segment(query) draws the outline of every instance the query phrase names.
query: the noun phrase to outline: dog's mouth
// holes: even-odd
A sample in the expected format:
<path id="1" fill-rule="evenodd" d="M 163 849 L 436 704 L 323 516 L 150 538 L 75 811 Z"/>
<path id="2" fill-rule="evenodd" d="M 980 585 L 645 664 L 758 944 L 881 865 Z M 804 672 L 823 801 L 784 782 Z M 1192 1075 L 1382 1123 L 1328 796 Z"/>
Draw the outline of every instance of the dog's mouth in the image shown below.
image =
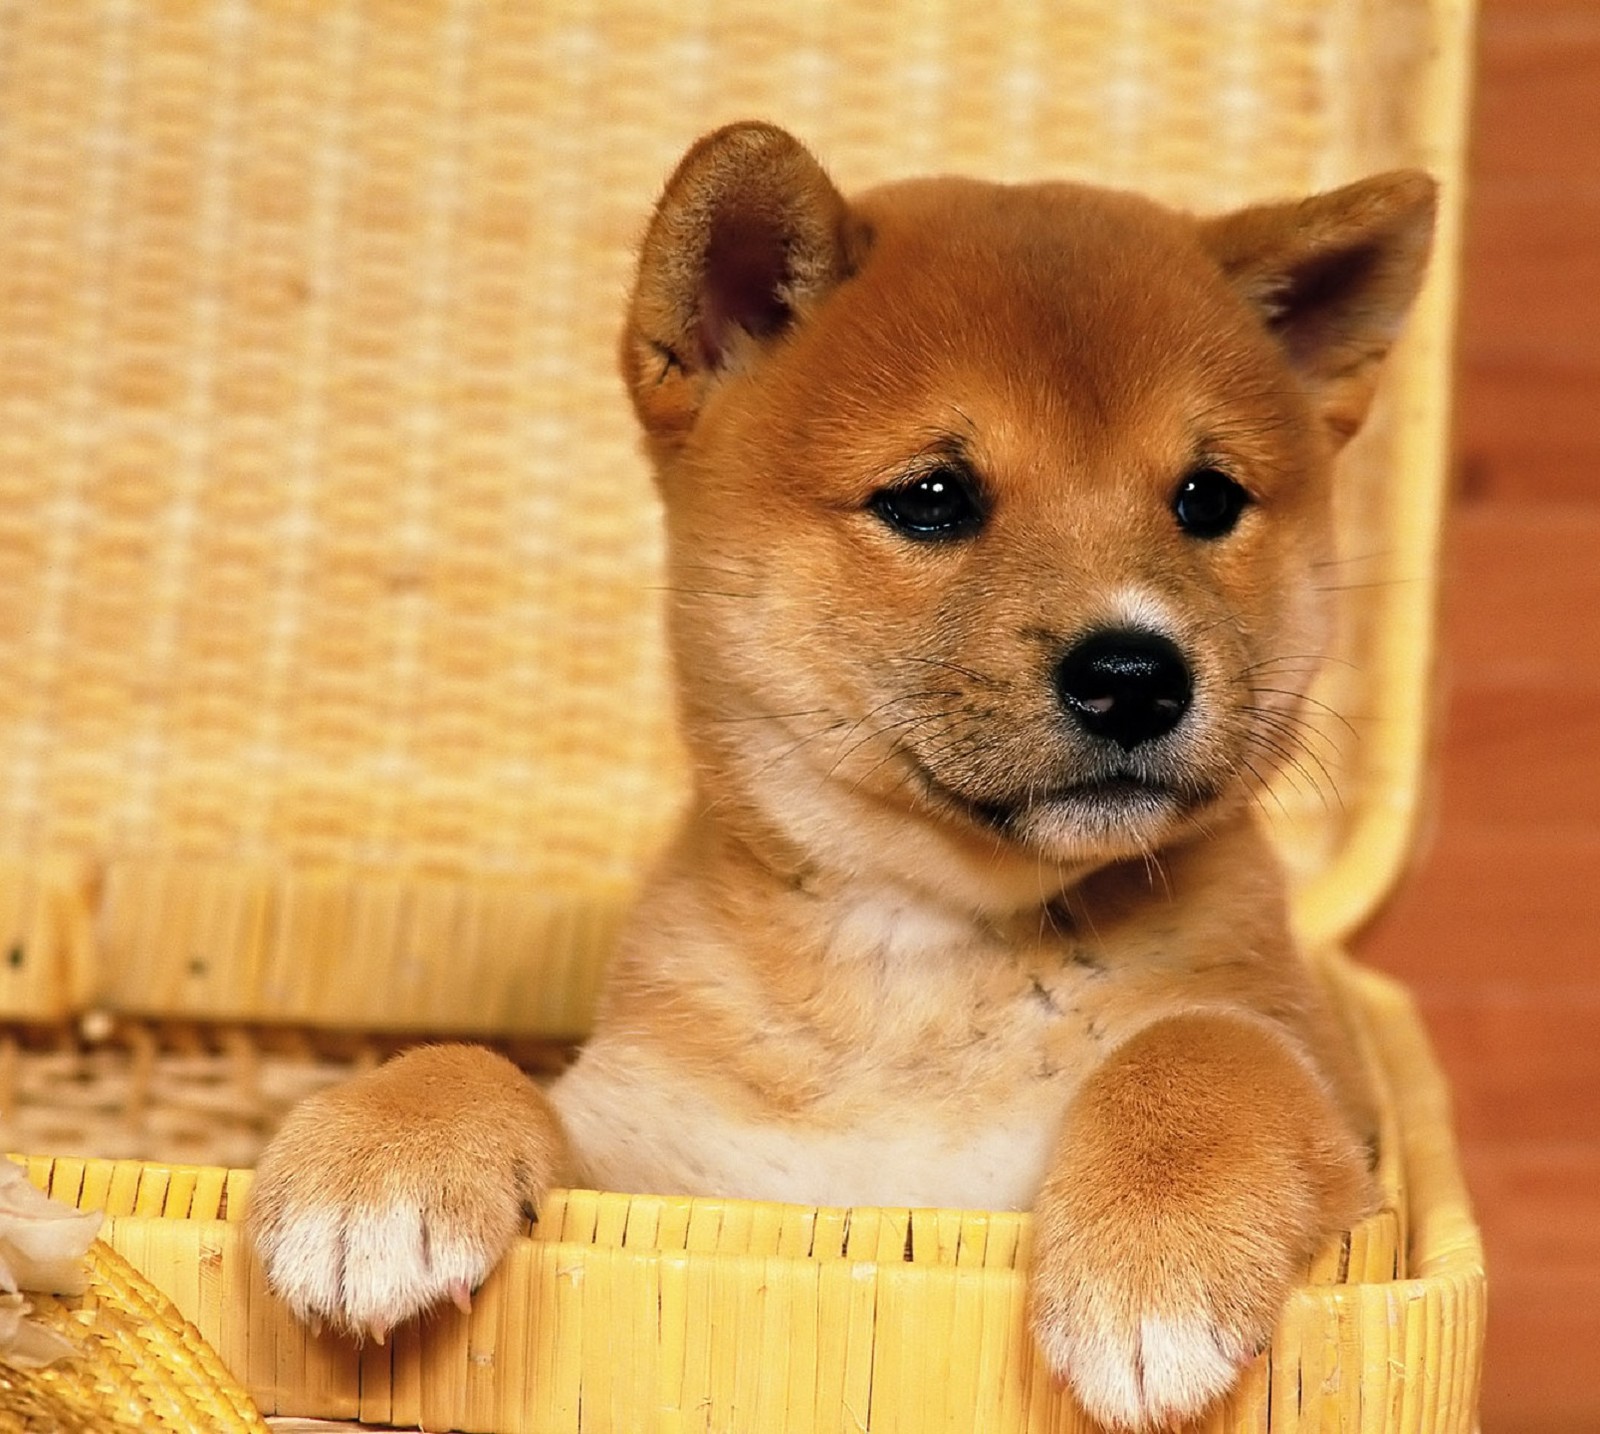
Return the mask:
<path id="1" fill-rule="evenodd" d="M 1173 781 L 1127 772 L 1115 772 L 1064 784 L 1032 787 L 1023 792 L 997 798 L 970 796 L 942 782 L 913 758 L 913 765 L 930 796 L 975 824 L 1002 835 L 1017 837 L 1028 819 L 1049 814 L 1101 837 L 1118 828 L 1133 829 L 1192 813 L 1216 800 L 1217 791 L 1206 783 Z"/>

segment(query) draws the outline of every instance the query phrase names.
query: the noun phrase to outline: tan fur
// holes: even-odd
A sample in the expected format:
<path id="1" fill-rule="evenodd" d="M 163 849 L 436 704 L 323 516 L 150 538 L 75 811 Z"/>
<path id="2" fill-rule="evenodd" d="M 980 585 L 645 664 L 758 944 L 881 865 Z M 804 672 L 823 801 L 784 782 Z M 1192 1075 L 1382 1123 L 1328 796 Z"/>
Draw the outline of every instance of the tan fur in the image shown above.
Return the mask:
<path id="1" fill-rule="evenodd" d="M 909 181 L 845 202 L 804 148 L 772 127 L 747 124 L 702 139 L 669 183 L 644 243 L 622 361 L 667 502 L 673 649 L 696 784 L 689 818 L 643 894 L 619 951 L 592 1040 L 552 1093 L 580 1178 L 615 1187 L 837 1203 L 1032 1205 L 1039 1221 L 1029 1314 L 1043 1351 L 1100 1420 L 1152 1428 L 1201 1412 L 1266 1340 L 1300 1261 L 1369 1202 L 1370 1099 L 1342 1032 L 1291 945 L 1280 873 L 1249 804 L 1295 721 L 1331 619 L 1311 566 L 1330 553 L 1330 461 L 1366 413 L 1379 365 L 1421 277 L 1433 199 L 1424 175 L 1387 175 L 1314 199 L 1198 221 L 1133 196 L 1060 184 L 1009 188 L 953 179 Z M 370 1294 L 297 1276 L 281 1255 L 396 1204 L 423 1209 L 447 1242 L 498 1252 L 522 1198 L 567 1175 L 554 1116 L 505 1069 L 420 1079 L 401 1063 L 331 1094 L 285 1129 L 262 1166 L 255 1221 L 271 1279 L 304 1313 L 361 1326 Z M 1179 645 L 1194 675 L 1193 707 L 1170 735 L 1113 759 L 1064 720 L 1050 675 L 1067 647 L 1097 628 L 1150 628 Z M 960 542 L 917 544 L 882 521 L 872 495 L 952 453 L 981 478 L 991 502 L 981 533 Z M 1225 466 L 1255 500 L 1226 539 L 1205 543 L 1177 528 L 1174 487 L 1200 463 Z M 385 1325 L 452 1291 L 415 1281 L 375 1318 Z M 494 1201 L 459 1193 L 461 1161 L 500 1180 Z M 1145 785 L 1102 799 L 1078 785 L 1113 774 Z M 501 1082 L 534 1134 L 512 1127 Z"/>

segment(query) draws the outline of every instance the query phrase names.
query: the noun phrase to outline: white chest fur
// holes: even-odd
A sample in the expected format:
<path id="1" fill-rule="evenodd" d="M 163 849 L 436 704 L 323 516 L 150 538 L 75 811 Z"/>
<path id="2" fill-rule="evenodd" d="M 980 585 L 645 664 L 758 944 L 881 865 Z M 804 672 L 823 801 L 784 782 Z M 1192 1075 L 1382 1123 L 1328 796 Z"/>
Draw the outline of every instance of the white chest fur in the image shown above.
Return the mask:
<path id="1" fill-rule="evenodd" d="M 588 1180 L 608 1189 L 769 1199 L 799 1203 L 1014 1209 L 1031 1205 L 1082 1070 L 1061 1055 L 1071 1002 L 1053 1000 L 1016 965 L 1017 955 L 990 932 L 883 888 L 831 910 L 820 982 L 849 991 L 849 999 L 814 1019 L 829 1029 L 809 1043 L 804 1015 L 767 1024 L 765 993 L 736 976 L 701 993 L 703 1001 L 729 1000 L 764 1058 L 817 1077 L 819 1093 L 804 1106 L 767 1111 L 743 1089 L 704 1074 L 705 1064 L 619 1029 L 603 1030 L 552 1093 Z"/>
<path id="2" fill-rule="evenodd" d="M 669 1070 L 652 1069 L 641 1060 L 623 1066 L 595 1059 L 576 1067 L 552 1093 L 565 1127 L 573 1134 L 585 1178 L 604 1188 L 642 1192 L 711 1195 L 825 1205 L 868 1205 L 1019 1210 L 1031 1206 L 1052 1148 L 1070 1090 L 1061 1081 L 1021 1091 L 1015 1103 L 987 1111 L 978 1121 L 965 1111 L 959 1126 L 941 1121 L 937 1107 L 918 1112 L 884 1111 L 842 1131 L 792 1118 L 756 1122 L 733 1114 L 697 1087 L 684 1088 Z"/>

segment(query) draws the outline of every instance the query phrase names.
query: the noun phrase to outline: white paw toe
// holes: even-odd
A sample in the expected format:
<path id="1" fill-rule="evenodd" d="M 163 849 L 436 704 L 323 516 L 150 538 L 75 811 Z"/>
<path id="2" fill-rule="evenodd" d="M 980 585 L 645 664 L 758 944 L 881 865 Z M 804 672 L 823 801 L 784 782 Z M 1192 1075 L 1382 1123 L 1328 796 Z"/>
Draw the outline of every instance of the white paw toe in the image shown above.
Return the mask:
<path id="1" fill-rule="evenodd" d="M 1125 1429 L 1157 1428 L 1201 1414 L 1232 1387 L 1251 1354 L 1242 1340 L 1202 1317 L 1171 1319 L 1145 1315 L 1136 1329 L 1091 1318 L 1041 1337 L 1042 1352 L 1053 1368 L 1066 1375 L 1084 1409 L 1107 1427 Z"/>
<path id="2" fill-rule="evenodd" d="M 1209 1321 L 1198 1319 L 1171 1321 L 1146 1316 L 1141 1323 L 1139 1362 L 1145 1404 L 1152 1417 L 1187 1417 L 1200 1412 L 1226 1393 L 1234 1384 L 1249 1353 L 1237 1338 L 1231 1338 Z"/>
<path id="3" fill-rule="evenodd" d="M 473 1243 L 429 1227 L 416 1205 L 402 1204 L 383 1209 L 322 1210 L 298 1214 L 261 1239 L 261 1254 L 270 1285 L 300 1318 L 382 1338 L 392 1326 L 448 1298 L 462 1303 L 466 1292 L 483 1282 L 493 1264 L 492 1254 Z"/>

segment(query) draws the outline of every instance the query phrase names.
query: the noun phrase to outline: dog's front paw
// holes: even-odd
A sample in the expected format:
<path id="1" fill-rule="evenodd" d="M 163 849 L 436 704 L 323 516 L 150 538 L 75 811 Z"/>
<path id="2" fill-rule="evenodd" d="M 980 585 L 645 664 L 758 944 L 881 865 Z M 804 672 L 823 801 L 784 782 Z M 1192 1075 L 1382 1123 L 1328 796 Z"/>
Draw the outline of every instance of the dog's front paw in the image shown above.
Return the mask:
<path id="1" fill-rule="evenodd" d="M 1270 1026 L 1256 1019 L 1198 1014 L 1159 1021 L 1125 1042 L 1085 1084 L 1069 1111 L 1057 1159 L 1037 1201 L 1029 1318 L 1042 1354 L 1094 1418 L 1115 1429 L 1162 1430 L 1198 1417 L 1232 1388 L 1243 1368 L 1267 1346 L 1292 1285 L 1322 1241 L 1366 1212 L 1372 1193 L 1362 1149 L 1303 1058 Z"/>
<path id="2" fill-rule="evenodd" d="M 514 1238 L 522 1220 L 566 1170 L 565 1144 L 553 1113 L 542 1096 L 511 1063 L 481 1048 L 448 1046 L 419 1049 L 300 1104 L 261 1157 L 250 1201 L 249 1229 L 270 1285 L 301 1319 L 382 1340 L 392 1326 L 448 1298 L 464 1308 Z"/>
<path id="3" fill-rule="evenodd" d="M 1266 1251 L 1245 1249 L 1219 1260 L 1217 1250 L 1154 1238 L 1140 1247 L 1068 1235 L 1041 1253 L 1031 1279 L 1030 1312 L 1033 1333 L 1049 1366 L 1070 1385 L 1085 1410 L 1109 1429 L 1165 1430 L 1201 1415 L 1232 1388 L 1244 1367 L 1268 1344 L 1289 1284 L 1286 1271 Z"/>

